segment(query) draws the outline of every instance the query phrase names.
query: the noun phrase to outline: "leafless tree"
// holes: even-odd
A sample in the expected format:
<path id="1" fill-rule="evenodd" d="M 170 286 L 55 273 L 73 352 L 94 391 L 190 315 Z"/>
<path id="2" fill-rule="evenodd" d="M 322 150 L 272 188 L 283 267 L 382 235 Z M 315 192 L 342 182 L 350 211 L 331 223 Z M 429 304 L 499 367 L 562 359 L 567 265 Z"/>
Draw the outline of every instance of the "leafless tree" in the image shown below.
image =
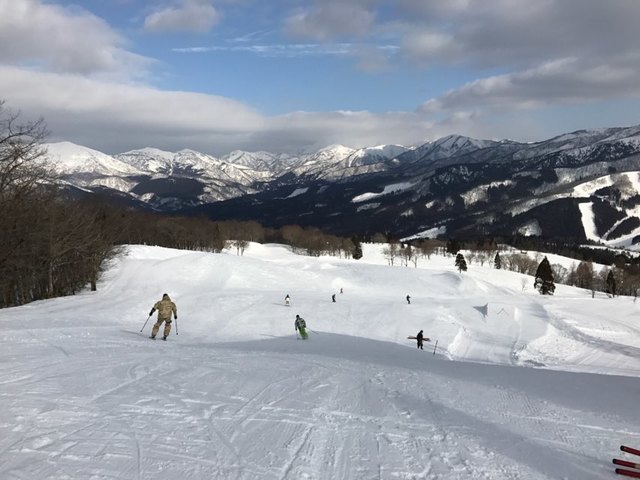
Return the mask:
<path id="1" fill-rule="evenodd" d="M 554 278 L 557 284 L 558 283 L 567 283 L 568 269 L 562 265 L 560 264 L 552 264 L 551 266 Z"/>
<path id="2" fill-rule="evenodd" d="M 236 249 L 237 255 L 241 257 L 244 253 L 245 249 L 249 246 L 249 242 L 246 240 L 235 240 L 231 242 L 232 244 Z"/>
<path id="3" fill-rule="evenodd" d="M 388 246 L 383 248 L 383 253 L 388 262 L 389 265 L 393 266 L 395 261 L 395 259 L 398 255 L 399 246 L 398 243 L 393 242 L 388 244 Z"/>
<path id="4" fill-rule="evenodd" d="M 594 281 L 594 272 L 593 263 L 589 262 L 581 261 L 578 265 L 576 269 L 576 286 L 580 288 L 591 289 L 593 285 Z"/>

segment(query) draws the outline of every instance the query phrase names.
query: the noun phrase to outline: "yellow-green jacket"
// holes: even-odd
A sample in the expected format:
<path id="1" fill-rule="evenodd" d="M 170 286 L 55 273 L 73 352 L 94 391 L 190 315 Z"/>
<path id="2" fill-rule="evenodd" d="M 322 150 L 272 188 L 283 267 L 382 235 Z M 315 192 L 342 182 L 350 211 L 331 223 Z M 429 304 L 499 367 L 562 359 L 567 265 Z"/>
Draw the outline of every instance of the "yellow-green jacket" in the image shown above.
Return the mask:
<path id="1" fill-rule="evenodd" d="M 177 318 L 177 308 L 175 303 L 171 301 L 170 297 L 165 293 L 162 300 L 155 303 L 150 314 L 151 316 L 156 309 L 158 312 L 158 320 L 170 321 L 172 312 L 173 312 L 174 318 Z"/>

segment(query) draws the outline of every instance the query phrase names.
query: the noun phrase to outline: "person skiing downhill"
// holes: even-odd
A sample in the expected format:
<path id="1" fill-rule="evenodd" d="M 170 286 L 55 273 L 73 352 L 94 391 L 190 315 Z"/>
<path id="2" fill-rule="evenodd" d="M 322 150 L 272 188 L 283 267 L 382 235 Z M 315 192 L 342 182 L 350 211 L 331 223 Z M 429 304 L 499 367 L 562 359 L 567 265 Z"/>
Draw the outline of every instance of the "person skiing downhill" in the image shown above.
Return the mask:
<path id="1" fill-rule="evenodd" d="M 299 332 L 301 338 L 303 339 L 307 339 L 308 335 L 306 331 L 306 323 L 304 319 L 298 315 L 296 315 L 296 319 L 294 323 L 295 328 L 296 332 Z"/>
<path id="2" fill-rule="evenodd" d="M 410 295 L 407 295 L 406 298 L 408 304 L 412 303 L 410 301 L 410 297 L 411 299 Z"/>
<path id="3" fill-rule="evenodd" d="M 163 322 L 165 323 L 163 335 L 163 340 L 166 340 L 171 330 L 171 313 L 177 321 L 177 308 L 175 303 L 170 299 L 169 295 L 165 293 L 160 301 L 156 302 L 152 308 L 149 315 L 150 317 L 157 309 L 158 313 L 157 322 L 154 324 L 150 338 L 154 340 Z"/>
<path id="4" fill-rule="evenodd" d="M 417 344 L 417 348 L 419 349 L 423 349 L 423 330 L 420 330 L 416 336 Z"/>
<path id="5" fill-rule="evenodd" d="M 286 306 L 290 306 L 290 296 L 287 294 L 285 297 L 285 304 Z"/>

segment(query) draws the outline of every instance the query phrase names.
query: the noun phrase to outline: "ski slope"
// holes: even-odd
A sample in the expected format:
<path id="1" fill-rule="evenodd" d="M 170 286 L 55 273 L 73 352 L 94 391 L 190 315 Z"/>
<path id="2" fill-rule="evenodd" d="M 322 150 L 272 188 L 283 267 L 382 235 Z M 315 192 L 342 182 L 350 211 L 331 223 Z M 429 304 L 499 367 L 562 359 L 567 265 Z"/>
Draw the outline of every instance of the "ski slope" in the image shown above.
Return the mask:
<path id="1" fill-rule="evenodd" d="M 591 292 L 559 285 L 553 297 L 542 297 L 532 289 L 533 278 L 474 264 L 462 275 L 453 268 L 454 258 L 434 256 L 411 267 L 387 266 L 377 245 L 366 245 L 362 261 L 294 255 L 284 246 L 252 244 L 241 258 L 232 252 L 213 254 L 133 245 L 106 273 L 97 290 L 0 311 L 0 479 L 450 479 L 614 479 L 612 460 L 621 444 L 640 446 L 640 381 L 640 307 L 629 298 L 591 297 Z M 168 342 L 148 339 L 152 321 L 139 333 L 152 306 L 166 291 L 178 305 L 178 336 L 174 329 Z M 299 313 L 311 329 L 309 341 L 296 340 L 293 322 Z M 421 352 L 408 337 L 421 329 L 432 339 Z M 284 307 L 285 294 L 290 294 L 293 306 Z"/>

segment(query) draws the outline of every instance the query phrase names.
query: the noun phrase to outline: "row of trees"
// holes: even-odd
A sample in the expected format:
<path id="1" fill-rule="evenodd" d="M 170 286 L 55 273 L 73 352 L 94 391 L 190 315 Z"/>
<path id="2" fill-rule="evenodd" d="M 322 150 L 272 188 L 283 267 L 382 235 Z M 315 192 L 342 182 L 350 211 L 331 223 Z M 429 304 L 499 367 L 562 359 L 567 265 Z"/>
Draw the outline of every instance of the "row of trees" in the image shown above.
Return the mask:
<path id="1" fill-rule="evenodd" d="M 276 229 L 266 228 L 254 221 L 212 221 L 205 217 L 168 216 L 131 210 L 120 213 L 119 234 L 115 243 L 124 244 L 142 244 L 200 251 L 220 252 L 226 248 L 233 248 L 238 255 L 242 255 L 250 242 L 265 243 L 277 243 L 289 245 L 294 252 L 313 256 L 330 255 L 347 258 L 357 256 L 357 240 L 326 234 L 314 227 L 304 228 L 294 225 L 289 225 Z"/>
<path id="2" fill-rule="evenodd" d="M 640 290 L 640 267 L 636 264 L 617 264 L 597 270 L 592 262 L 586 261 L 575 262 L 568 268 L 560 264 L 550 264 L 545 256 L 541 262 L 539 253 L 532 257 L 525 253 L 505 253 L 501 255 L 497 251 L 494 262 L 495 268 L 503 268 L 540 278 L 540 269 L 542 264 L 543 277 L 548 281 L 573 286 L 590 290 L 594 295 L 596 291 L 604 292 L 613 296 L 618 295 L 625 295 L 637 297 Z"/>
<path id="3" fill-rule="evenodd" d="M 44 151 L 40 144 L 47 134 L 43 119 L 22 123 L 18 114 L 9 110 L 0 101 L 0 212 L 0 307 L 23 304 L 30 301 L 73 293 L 89 283 L 94 290 L 103 263 L 117 253 L 114 247 L 115 231 L 109 223 L 112 219 L 101 206 L 88 202 L 78 203 L 70 202 L 61 192 L 54 174 L 43 162 Z"/>
<path id="4" fill-rule="evenodd" d="M 416 266 L 420 258 L 429 258 L 433 254 L 455 256 L 454 266 L 461 272 L 467 271 L 467 263 L 477 263 L 482 266 L 493 262 L 494 268 L 508 270 L 532 276 L 534 280 L 534 287 L 544 294 L 552 294 L 555 290 L 555 283 L 565 284 L 591 290 L 593 295 L 597 290 L 612 295 L 628 295 L 637 297 L 640 290 L 640 263 L 629 261 L 628 257 L 620 254 L 610 256 L 614 265 L 596 270 L 592 261 L 575 262 L 568 268 L 560 264 L 551 264 L 543 254 L 538 252 L 533 256 L 526 252 L 519 252 L 508 246 L 498 244 L 490 240 L 479 241 L 467 246 L 464 255 L 459 251 L 464 244 L 453 239 L 446 242 L 434 239 L 425 239 L 407 245 L 393 240 L 382 250 L 389 265 Z M 383 236 L 376 239 L 381 242 L 387 242 Z"/>

